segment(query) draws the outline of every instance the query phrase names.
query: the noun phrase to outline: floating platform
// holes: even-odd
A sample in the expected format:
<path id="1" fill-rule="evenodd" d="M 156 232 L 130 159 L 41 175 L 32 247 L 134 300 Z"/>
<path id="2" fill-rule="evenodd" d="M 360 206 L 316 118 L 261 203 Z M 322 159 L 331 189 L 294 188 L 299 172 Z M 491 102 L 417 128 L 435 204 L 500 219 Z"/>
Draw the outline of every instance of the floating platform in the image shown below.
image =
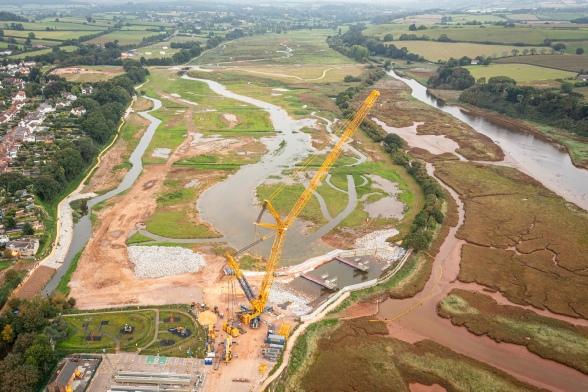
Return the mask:
<path id="1" fill-rule="evenodd" d="M 308 280 L 329 290 L 333 291 L 337 290 L 336 278 L 332 279 L 328 279 L 328 277 L 316 277 L 309 274 L 303 274 L 300 276 Z"/>
<path id="2" fill-rule="evenodd" d="M 337 256 L 334 260 L 338 261 L 351 267 L 362 272 L 368 272 L 369 270 L 369 264 L 363 260 L 365 259 L 361 257 L 345 257 Z"/>

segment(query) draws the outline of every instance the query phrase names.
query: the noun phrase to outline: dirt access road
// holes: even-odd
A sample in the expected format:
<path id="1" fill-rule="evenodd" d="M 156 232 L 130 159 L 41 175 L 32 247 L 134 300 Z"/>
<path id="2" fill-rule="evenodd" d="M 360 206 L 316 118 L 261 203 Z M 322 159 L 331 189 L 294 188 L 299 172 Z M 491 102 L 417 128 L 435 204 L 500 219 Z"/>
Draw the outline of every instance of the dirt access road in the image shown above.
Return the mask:
<path id="1" fill-rule="evenodd" d="M 216 274 L 213 268 L 208 268 L 196 278 L 192 273 L 154 279 L 138 279 L 134 274 L 127 255 L 126 242 L 128 235 L 136 229 L 138 223 L 144 222 L 156 209 L 156 196 L 161 189 L 163 181 L 175 161 L 195 152 L 191 145 L 192 137 L 188 137 L 164 164 L 154 164 L 146 166 L 143 172 L 128 192 L 111 200 L 108 206 L 99 215 L 99 222 L 81 257 L 79 264 L 70 284 L 71 294 L 77 301 L 77 306 L 83 309 L 122 306 L 129 304 L 149 304 L 156 305 L 183 302 L 202 301 L 202 284 Z M 214 265 L 215 257 L 207 257 L 207 262 Z"/>

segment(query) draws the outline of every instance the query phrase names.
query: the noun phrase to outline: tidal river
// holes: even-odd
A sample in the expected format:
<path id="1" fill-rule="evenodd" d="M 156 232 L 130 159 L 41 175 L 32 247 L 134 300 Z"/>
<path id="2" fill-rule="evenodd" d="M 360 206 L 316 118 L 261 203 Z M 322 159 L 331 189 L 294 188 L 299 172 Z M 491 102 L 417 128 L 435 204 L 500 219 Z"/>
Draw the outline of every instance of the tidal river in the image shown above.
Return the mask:
<path id="1" fill-rule="evenodd" d="M 456 238 L 455 234 L 463 223 L 465 214 L 462 201 L 452 189 L 441 183 L 457 202 L 459 214 L 459 225 L 451 228 L 435 259 L 432 274 L 423 290 L 414 297 L 400 300 L 389 298 L 380 304 L 377 317 L 389 322 L 391 335 L 400 339 L 410 341 L 428 338 L 457 352 L 499 368 L 526 382 L 555 391 L 565 391 L 588 390 L 588 377 L 576 370 L 535 355 L 522 346 L 496 342 L 487 337 L 472 334 L 462 327 L 453 326 L 449 320 L 439 317 L 436 311 L 437 305 L 456 284 L 463 241 Z M 440 109 L 466 123 L 499 143 L 509 162 L 514 162 L 516 167 L 540 181 L 555 192 L 586 209 L 587 205 L 588 183 L 587 171 L 574 167 L 568 155 L 558 150 L 549 144 L 530 135 L 523 134 L 496 126 L 483 119 L 465 114 L 456 106 L 440 106 L 435 99 L 427 95 L 425 87 L 413 80 L 400 77 L 391 71 L 390 76 L 402 81 L 411 87 L 413 96 L 423 102 Z M 429 173 L 434 175 L 434 168 L 428 164 Z"/>
<path id="2" fill-rule="evenodd" d="M 391 70 L 387 73 L 392 77 L 405 83 L 411 88 L 413 97 L 420 101 L 443 111 L 469 125 L 477 131 L 489 137 L 501 147 L 505 154 L 505 162 L 515 167 L 539 181 L 546 187 L 562 197 L 588 211 L 588 171 L 574 166 L 567 152 L 563 151 L 531 134 L 515 131 L 496 125 L 481 117 L 467 114 L 458 106 L 440 104 L 437 99 L 428 94 L 426 87 L 412 79 L 401 77 Z"/>

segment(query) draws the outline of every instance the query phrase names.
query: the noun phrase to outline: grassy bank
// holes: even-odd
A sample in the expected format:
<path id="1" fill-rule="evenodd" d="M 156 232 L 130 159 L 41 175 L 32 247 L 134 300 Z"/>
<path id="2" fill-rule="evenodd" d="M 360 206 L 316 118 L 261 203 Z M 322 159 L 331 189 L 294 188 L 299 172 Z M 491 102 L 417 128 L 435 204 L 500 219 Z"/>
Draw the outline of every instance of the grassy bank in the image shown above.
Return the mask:
<path id="1" fill-rule="evenodd" d="M 506 342 L 526 346 L 528 350 L 542 357 L 554 360 L 588 374 L 588 328 L 575 326 L 566 322 L 541 316 L 531 311 L 510 305 L 499 305 L 490 297 L 480 294 L 464 290 L 454 289 L 449 294 L 438 306 L 438 312 L 442 317 L 449 318 L 454 325 L 464 326 L 471 332 L 477 335 L 486 335 L 499 342 Z"/>
<path id="2" fill-rule="evenodd" d="M 299 377 L 277 383 L 274 390 L 279 391 L 308 390 L 322 390 L 326 384 L 332 390 L 350 390 L 409 391 L 409 384 L 416 383 L 427 385 L 438 384 L 450 391 L 536 391 L 537 389 L 521 382 L 509 375 L 494 368 L 456 353 L 431 341 L 425 340 L 413 345 L 405 342 L 387 337 L 388 333 L 384 323 L 360 319 L 338 323 L 335 328 L 328 324 L 316 328 L 329 329 L 329 334 L 318 335 L 318 340 L 310 357 L 305 347 L 309 347 L 308 342 L 301 342 L 299 352 L 307 358 L 301 363 L 295 364 L 294 369 L 305 369 L 304 374 Z"/>
<path id="3" fill-rule="evenodd" d="M 69 284 L 78 264 L 78 262 L 83 252 L 83 248 L 75 255 L 65 274 L 60 280 L 55 290 L 56 292 L 64 294 L 66 296 L 68 296 L 70 291 Z"/>

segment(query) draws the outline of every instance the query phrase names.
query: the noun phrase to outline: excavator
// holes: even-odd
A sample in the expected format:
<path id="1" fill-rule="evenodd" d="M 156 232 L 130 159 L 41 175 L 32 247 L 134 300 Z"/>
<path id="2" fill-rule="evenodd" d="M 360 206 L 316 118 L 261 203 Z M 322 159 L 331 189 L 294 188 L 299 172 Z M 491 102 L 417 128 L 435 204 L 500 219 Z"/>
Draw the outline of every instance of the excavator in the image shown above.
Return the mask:
<path id="1" fill-rule="evenodd" d="M 372 90 L 363 102 L 353 117 L 347 124 L 342 134 L 310 181 L 309 185 L 303 191 L 287 215 L 283 217 L 273 206 L 270 200 L 263 200 L 262 209 L 255 224 L 259 227 L 271 230 L 274 238 L 270 254 L 268 258 L 265 272 L 258 295 L 255 294 L 243 273 L 236 259 L 238 255 L 270 237 L 265 236 L 233 254 L 227 252 L 225 257 L 249 303 L 250 307 L 243 310 L 239 315 L 241 322 L 253 328 L 258 328 L 260 323 L 260 316 L 264 312 L 274 277 L 274 273 L 280 259 L 286 232 L 297 218 L 312 197 L 314 192 L 320 184 L 342 152 L 344 146 L 351 138 L 377 100 L 380 94 L 378 90 Z M 260 222 L 266 210 L 273 218 L 274 222 Z"/>

